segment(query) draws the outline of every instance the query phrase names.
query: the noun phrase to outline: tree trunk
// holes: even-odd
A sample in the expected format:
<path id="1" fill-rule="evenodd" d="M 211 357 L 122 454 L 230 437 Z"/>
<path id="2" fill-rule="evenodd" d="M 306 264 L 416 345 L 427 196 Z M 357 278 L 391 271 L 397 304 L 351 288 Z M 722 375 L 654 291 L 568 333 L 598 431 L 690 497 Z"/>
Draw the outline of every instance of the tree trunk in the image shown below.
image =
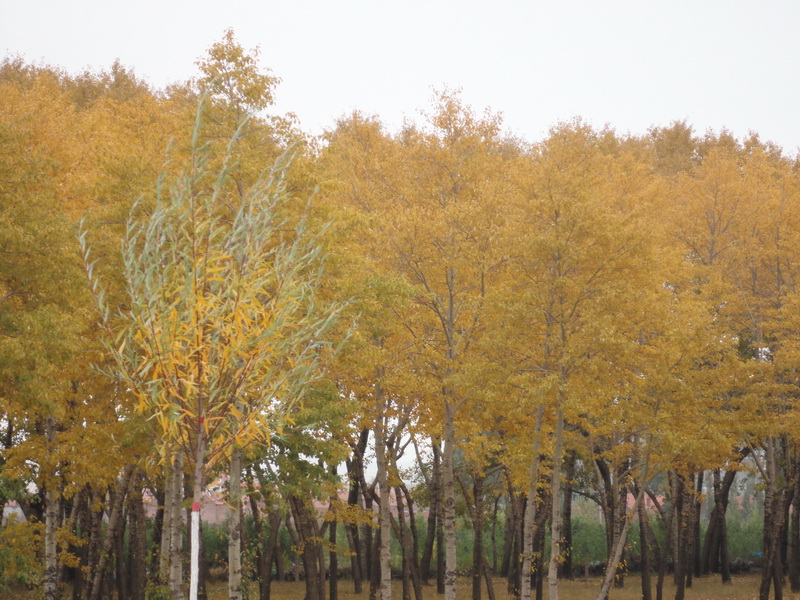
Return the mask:
<path id="1" fill-rule="evenodd" d="M 510 504 L 510 531 L 507 530 L 510 560 L 508 565 L 507 578 L 507 592 L 515 597 L 519 597 L 521 588 L 521 561 L 517 559 L 523 553 L 524 523 L 523 515 L 528 502 L 535 501 L 524 497 L 521 493 L 517 493 L 509 483 Z"/>
<path id="2" fill-rule="evenodd" d="M 555 436 L 555 444 L 551 479 L 552 501 L 551 532 L 551 554 L 548 572 L 548 587 L 550 600 L 558 600 L 558 566 L 560 561 L 562 540 L 560 531 L 561 519 L 561 469 L 563 445 L 564 416 L 560 398 L 557 409 L 557 418 Z"/>
<path id="3" fill-rule="evenodd" d="M 789 556 L 787 561 L 788 573 L 792 593 L 800 592 L 800 473 L 798 473 L 798 466 L 800 466 L 800 460 L 794 465 L 795 481 L 795 486 L 792 502 L 791 521 L 789 537 Z"/>
<path id="4" fill-rule="evenodd" d="M 289 500 L 297 531 L 298 543 L 305 572 L 306 600 L 324 600 L 325 595 L 324 580 L 324 571 L 319 568 L 322 552 L 320 532 L 315 518 L 310 507 L 296 496 L 292 495 Z"/>
<path id="5" fill-rule="evenodd" d="M 144 482 L 144 472 L 138 467 L 134 473 L 134 479 L 131 484 L 128 500 L 129 530 L 129 560 L 130 568 L 128 580 L 129 584 L 129 600 L 144 600 L 147 580 L 147 548 L 146 543 L 147 523 L 143 501 L 142 487 Z"/>
<path id="6" fill-rule="evenodd" d="M 56 485 L 56 480 L 54 476 L 45 487 L 45 551 L 44 594 L 45 600 L 56 600 L 60 597 L 58 581 L 58 557 L 56 541 L 57 524 L 58 512 L 60 508 L 58 494 L 54 489 Z"/>
<path id="7" fill-rule="evenodd" d="M 656 600 L 663 600 L 663 592 L 664 582 L 666 575 L 668 562 L 669 558 L 672 554 L 672 547 L 674 544 L 674 529 L 673 524 L 676 517 L 676 513 L 677 503 L 673 501 L 672 505 L 667 516 L 662 513 L 662 518 L 664 521 L 665 539 L 663 552 L 660 553 L 660 557 L 656 590 Z M 673 474 L 668 472 L 668 477 L 672 480 Z"/>
<path id="8" fill-rule="evenodd" d="M 616 575 L 616 571 L 621 560 L 629 529 L 632 519 L 626 517 L 621 531 L 615 542 L 613 552 L 607 563 L 605 576 L 596 600 L 605 600 Z M 645 485 L 642 484 L 637 494 L 633 509 L 634 515 L 638 510 L 643 498 Z"/>
<path id="9" fill-rule="evenodd" d="M 527 494 L 528 500 L 524 507 L 521 574 L 520 583 L 520 600 L 531 600 L 531 577 L 533 561 L 533 549 L 534 525 L 536 518 L 538 489 L 541 435 L 543 412 L 543 404 L 537 405 L 535 426 L 533 434 L 532 453 L 528 476 L 528 490 Z"/>
<path id="10" fill-rule="evenodd" d="M 473 522 L 473 528 L 474 534 L 473 547 L 472 590 L 472 600 L 481 600 L 482 577 L 484 558 L 483 542 L 484 512 L 483 486 L 485 478 L 483 474 L 477 473 L 473 473 L 473 497 L 474 501 Z"/>
<path id="11" fill-rule="evenodd" d="M 45 542 L 44 546 L 45 556 L 45 565 L 43 583 L 44 600 L 56 600 L 60 597 L 58 575 L 58 557 L 56 537 L 58 522 L 58 516 L 60 509 L 57 473 L 54 469 L 45 485 Z M 48 453 L 53 453 L 56 435 L 54 419 L 48 416 L 45 426 L 45 434 Z"/>
<path id="12" fill-rule="evenodd" d="M 492 518 L 491 538 L 492 554 L 492 559 L 491 570 L 493 575 L 497 574 L 498 558 L 497 535 L 497 531 L 499 507 L 502 496 L 499 494 L 495 496 L 493 505 Z"/>
<path id="13" fill-rule="evenodd" d="M 362 591 L 362 580 L 366 573 L 364 566 L 365 562 L 365 554 L 359 534 L 359 526 L 355 523 L 349 523 L 345 528 L 351 555 L 351 568 L 354 586 L 354 592 L 359 595 Z M 353 449 L 353 458 L 347 461 L 347 468 L 349 479 L 348 505 L 353 506 L 360 506 L 360 479 L 357 466 L 363 464 L 363 455 L 366 448 L 369 436 L 369 429 L 364 429 L 361 433 L 359 440 Z"/>
<path id="14" fill-rule="evenodd" d="M 410 492 L 405 484 L 401 481 L 397 491 L 398 494 L 402 494 L 406 501 L 406 506 L 408 513 L 408 522 L 410 533 L 410 546 L 408 550 L 410 558 L 410 571 L 412 584 L 414 588 L 416 600 L 423 600 L 422 582 L 418 558 L 419 554 L 419 534 L 417 530 L 413 499 Z"/>
<path id="15" fill-rule="evenodd" d="M 511 566 L 514 544 L 515 520 L 513 515 L 514 505 L 514 493 L 510 481 L 508 483 L 508 500 L 505 505 L 505 523 L 504 532 L 503 555 L 500 570 L 500 575 L 504 577 L 508 577 Z"/>
<path id="16" fill-rule="evenodd" d="M 686 479 L 690 483 L 685 488 L 685 499 L 684 503 L 686 514 L 686 543 L 685 572 L 686 588 L 692 588 L 694 570 L 695 546 L 695 522 L 698 521 L 699 528 L 699 516 L 697 513 L 697 506 L 696 495 L 694 492 L 694 476 L 691 472 Z"/>
<path id="17" fill-rule="evenodd" d="M 702 469 L 698 474 L 695 489 L 695 504 L 693 514 L 694 518 L 693 522 L 692 553 L 693 571 L 695 576 L 702 577 L 701 536 L 701 519 L 703 494 L 704 476 L 704 472 Z"/>
<path id="18" fill-rule="evenodd" d="M 78 548 L 79 563 L 75 571 L 75 577 L 73 583 L 73 600 L 80 600 L 84 597 L 85 577 L 85 573 L 89 571 L 91 533 L 93 526 L 93 516 L 90 508 L 92 495 L 91 488 L 88 484 L 85 489 L 86 493 L 80 504 L 78 518 L 80 522 L 80 526 L 89 536 L 89 541 Z"/>
<path id="19" fill-rule="evenodd" d="M 385 401 L 382 394 L 381 381 L 382 373 L 379 369 L 375 386 L 375 415 L 374 428 L 378 486 L 380 498 L 379 509 L 379 525 L 381 540 L 379 551 L 379 567 L 380 573 L 379 582 L 380 596 L 381 600 L 391 600 L 391 578 L 390 563 L 391 557 L 390 518 L 389 505 L 391 493 L 388 482 L 388 469 L 386 457 L 387 452 L 384 425 Z"/>
<path id="20" fill-rule="evenodd" d="M 780 547 L 781 535 L 784 525 L 783 521 L 785 494 L 785 484 L 778 484 L 786 479 L 781 471 L 781 465 L 785 457 L 785 447 L 780 438 L 771 437 L 766 440 L 766 469 L 762 474 L 766 481 L 766 486 L 764 506 L 764 565 L 762 571 L 762 579 L 759 592 L 759 600 L 769 600 L 770 586 L 774 584 L 774 595 L 776 600 L 782 599 L 783 573 L 783 567 Z"/>
<path id="21" fill-rule="evenodd" d="M 90 600 L 99 600 L 101 593 L 103 576 L 109 561 L 116 537 L 117 531 L 122 521 L 122 510 L 125 501 L 133 470 L 133 465 L 130 464 L 125 467 L 122 477 L 117 484 L 117 489 L 113 497 L 113 504 L 111 513 L 108 524 L 107 533 L 100 552 L 100 556 L 93 575 L 89 597 Z"/>
<path id="22" fill-rule="evenodd" d="M 190 585 L 189 600 L 198 600 L 199 583 L 200 533 L 200 509 L 202 497 L 202 492 L 204 487 L 206 442 L 203 424 L 203 420 L 201 416 L 197 432 L 197 444 L 195 452 L 191 517 L 190 566 Z"/>
<path id="23" fill-rule="evenodd" d="M 685 593 L 685 580 L 686 560 L 687 538 L 687 512 L 685 506 L 686 495 L 685 490 L 685 483 L 682 475 L 674 474 L 674 496 L 676 504 L 676 550 L 677 550 L 674 568 L 674 582 L 676 587 L 675 600 L 683 600 Z"/>
<path id="24" fill-rule="evenodd" d="M 229 480 L 229 501 L 227 509 L 228 517 L 228 594 L 229 600 L 242 600 L 242 527 L 241 514 L 242 495 L 241 484 L 242 462 L 241 449 L 235 446 L 231 452 Z"/>
<path id="25" fill-rule="evenodd" d="M 612 546 L 609 552 L 609 556 L 614 554 L 613 548 L 622 534 L 622 531 L 628 522 L 627 513 L 627 501 L 628 489 L 623 483 L 625 473 L 630 466 L 628 458 L 620 464 L 617 470 L 616 476 L 614 480 L 615 502 L 613 511 L 614 519 L 612 530 Z M 624 587 L 625 576 L 626 572 L 624 557 L 625 547 L 623 543 L 622 552 L 617 560 L 614 582 L 614 587 L 620 589 Z"/>
<path id="26" fill-rule="evenodd" d="M 444 517 L 443 485 L 439 490 L 439 500 L 437 504 L 437 523 L 436 538 L 437 580 L 437 593 L 441 595 L 445 594 L 445 573 L 446 569 L 445 560 L 445 548 Z"/>
<path id="27" fill-rule="evenodd" d="M 573 580 L 573 564 L 572 547 L 573 543 L 572 534 L 572 506 L 573 484 L 575 473 L 575 464 L 576 458 L 574 452 L 569 452 L 567 455 L 563 499 L 562 526 L 562 531 L 561 531 L 563 542 L 561 550 L 561 563 L 559 566 L 559 578 Z"/>
<path id="28" fill-rule="evenodd" d="M 183 472 L 184 456 L 179 451 L 175 456 L 171 474 L 172 478 L 171 503 L 169 507 L 168 536 L 169 544 L 167 552 L 168 568 L 168 583 L 172 600 L 183 600 L 182 574 L 183 570 L 183 556 L 182 513 L 181 508 L 183 493 L 184 470 Z"/>
<path id="29" fill-rule="evenodd" d="M 445 571 L 444 576 L 445 600 L 456 600 L 457 562 L 455 492 L 454 466 L 453 462 L 455 450 L 455 409 L 448 400 L 445 405 L 445 436 L 443 458 L 443 491 L 444 517 L 443 521 L 445 544 Z"/>
<path id="30" fill-rule="evenodd" d="M 721 573 L 722 577 L 722 583 L 731 583 L 730 564 L 727 547 L 727 536 L 726 515 L 730 490 L 734 481 L 737 472 L 732 469 L 727 471 L 722 479 L 718 469 L 714 471 L 713 488 L 714 506 L 711 513 L 709 523 L 704 542 L 701 572 L 706 575 L 710 572 Z M 743 460 L 751 451 L 746 448 L 740 452 L 739 461 Z"/>
<path id="31" fill-rule="evenodd" d="M 329 596 L 330 600 L 338 600 L 338 580 L 339 576 L 338 569 L 337 530 L 338 524 L 335 518 L 329 524 Z M 336 468 L 334 464 L 333 471 L 334 476 L 336 473 Z M 335 496 L 332 500 L 336 500 Z"/>
<path id="32" fill-rule="evenodd" d="M 645 504 L 643 500 L 639 505 L 638 510 L 638 514 L 640 533 L 641 578 L 641 600 L 652 600 L 652 595 L 651 572 L 652 568 L 650 556 L 650 541 L 648 535 L 649 523 Z M 637 483 L 634 488 L 635 492 L 639 497 L 640 491 Z"/>
<path id="33" fill-rule="evenodd" d="M 436 538 L 438 506 L 440 498 L 441 468 L 440 453 L 439 443 L 438 439 L 432 439 L 431 444 L 433 455 L 433 461 L 431 477 L 430 496 L 430 503 L 427 521 L 426 537 L 420 566 L 422 579 L 427 586 L 431 575 L 431 566 L 433 555 L 434 542 Z"/>
<path id="34" fill-rule="evenodd" d="M 402 600 L 410 600 L 411 596 L 411 551 L 410 536 L 406 524 L 405 510 L 402 490 L 398 487 L 394 490 L 396 497 L 398 520 L 396 531 L 401 548 L 402 590 Z"/>
<path id="35" fill-rule="evenodd" d="M 162 497 L 162 501 L 158 507 L 161 512 L 160 545 L 159 544 L 157 578 L 160 583 L 166 584 L 169 579 L 170 572 L 173 519 L 174 512 L 173 508 L 175 491 L 175 474 L 176 466 L 173 464 L 168 464 L 164 470 L 164 483 Z M 177 461 L 177 455 L 173 459 Z"/>
<path id="36" fill-rule="evenodd" d="M 116 575 L 115 580 L 117 591 L 117 600 L 128 600 L 128 574 L 125 562 L 124 549 L 124 539 L 127 520 L 128 515 L 125 512 L 123 503 L 123 515 L 120 519 L 120 524 L 114 536 L 114 549 L 116 569 Z"/>

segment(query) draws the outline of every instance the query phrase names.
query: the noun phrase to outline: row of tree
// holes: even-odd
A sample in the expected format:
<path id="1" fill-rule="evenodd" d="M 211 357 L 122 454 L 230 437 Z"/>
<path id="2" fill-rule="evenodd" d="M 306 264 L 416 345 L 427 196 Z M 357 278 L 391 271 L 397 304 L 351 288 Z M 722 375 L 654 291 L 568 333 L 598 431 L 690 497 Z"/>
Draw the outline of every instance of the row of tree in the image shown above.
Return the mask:
<path id="1" fill-rule="evenodd" d="M 505 135 L 498 114 L 477 114 L 451 92 L 438 93 L 426 121 L 388 133 L 377 118 L 355 113 L 318 140 L 304 137 L 291 118 L 268 115 L 277 78 L 258 69 L 257 53 L 243 51 L 230 32 L 200 62 L 197 79 L 155 92 L 117 63 L 108 73 L 73 75 L 7 58 L 0 69 L 0 502 L 16 498 L 30 519 L 2 530 L 2 544 L 15 559 L 0 567 L 5 583 L 40 572 L 46 599 L 56 599 L 69 579 L 75 598 L 101 598 L 117 583 L 119 598 L 142 598 L 148 581 L 184 597 L 183 510 L 190 508 L 190 595 L 194 600 L 203 588 L 199 507 L 204 486 L 221 473 L 229 474 L 229 597 L 242 598 L 241 509 L 245 497 L 255 519 L 261 597 L 267 599 L 279 525 L 287 524 L 302 557 L 309 600 L 324 599 L 326 570 L 334 600 L 339 555 L 348 550 L 356 592 L 366 578 L 382 599 L 390 598 L 390 540 L 400 541 L 405 596 L 421 599 L 436 560 L 440 593 L 456 598 L 456 530 L 460 503 L 474 530 L 472 598 L 495 595 L 483 541 L 487 513 L 503 505 L 507 512 L 503 570 L 515 595 L 558 598 L 558 578 L 571 575 L 571 502 L 576 492 L 596 500 L 604 515 L 609 556 L 598 599 L 623 582 L 625 544 L 632 521 L 639 520 L 643 598 L 651 598 L 650 571 L 658 570 L 657 597 L 671 563 L 680 599 L 694 576 L 717 570 L 729 581 L 725 517 L 729 491 L 745 458 L 758 470 L 766 488 L 761 598 L 780 597 L 787 572 L 793 589 L 800 589 L 800 461 L 797 432 L 800 175 L 797 161 L 754 135 L 742 142 L 725 132 L 696 137 L 685 122 L 628 137 L 573 121 L 555 126 L 544 141 L 531 143 Z M 143 489 L 158 499 L 153 555 L 147 554 Z M 698 514 L 705 489 L 714 506 L 703 542 Z M 340 499 L 337 465 L 347 466 L 348 500 Z M 414 480 L 398 465 L 414 454 L 419 465 Z M 370 447 L 378 474 L 371 482 L 364 473 Z M 428 507 L 425 533 L 416 529 L 419 504 Z M 20 527 L 39 544 L 20 544 Z M 328 504 L 323 521 L 312 501 Z"/>

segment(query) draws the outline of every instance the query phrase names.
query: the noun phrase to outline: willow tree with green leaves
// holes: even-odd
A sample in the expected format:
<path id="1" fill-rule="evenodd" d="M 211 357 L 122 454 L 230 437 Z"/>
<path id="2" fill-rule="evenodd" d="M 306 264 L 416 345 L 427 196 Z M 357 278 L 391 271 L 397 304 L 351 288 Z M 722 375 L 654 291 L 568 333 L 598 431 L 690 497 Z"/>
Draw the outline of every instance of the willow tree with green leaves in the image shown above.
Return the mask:
<path id="1" fill-rule="evenodd" d="M 128 307 L 115 312 L 106 303 L 94 270 L 84 230 L 81 239 L 87 271 L 109 338 L 109 348 L 116 361 L 115 377 L 138 397 L 138 408 L 154 425 L 161 460 L 168 464 L 184 456 L 193 473 L 190 598 L 197 598 L 199 514 L 201 493 L 209 471 L 235 449 L 266 442 L 279 432 L 310 384 L 321 377 L 330 344 L 325 341 L 338 309 L 318 301 L 316 292 L 322 282 L 324 261 L 318 233 L 310 232 L 303 218 L 296 218 L 284 180 L 292 160 L 285 154 L 266 175 L 244 191 L 230 182 L 231 160 L 227 157 L 217 171 L 209 168 L 213 147 L 197 147 L 202 118 L 199 110 L 188 167 L 173 179 L 164 176 L 157 183 L 154 208 L 146 212 L 140 203 L 130 215 L 122 248 Z M 234 135 L 224 156 L 230 157 L 238 138 Z M 174 596 L 183 596 L 179 586 L 171 585 Z"/>

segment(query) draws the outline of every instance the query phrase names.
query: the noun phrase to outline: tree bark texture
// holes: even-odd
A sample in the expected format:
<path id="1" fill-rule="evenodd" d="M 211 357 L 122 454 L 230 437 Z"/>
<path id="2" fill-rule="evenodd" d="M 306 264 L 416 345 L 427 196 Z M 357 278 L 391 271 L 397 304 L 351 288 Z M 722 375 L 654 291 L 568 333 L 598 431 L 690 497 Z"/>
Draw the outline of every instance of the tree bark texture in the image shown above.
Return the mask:
<path id="1" fill-rule="evenodd" d="M 242 558 L 241 554 L 242 540 L 242 528 L 241 513 L 242 493 L 241 484 L 242 462 L 241 449 L 235 446 L 231 452 L 229 480 L 229 501 L 227 509 L 228 515 L 228 595 L 230 600 L 242 600 Z"/>

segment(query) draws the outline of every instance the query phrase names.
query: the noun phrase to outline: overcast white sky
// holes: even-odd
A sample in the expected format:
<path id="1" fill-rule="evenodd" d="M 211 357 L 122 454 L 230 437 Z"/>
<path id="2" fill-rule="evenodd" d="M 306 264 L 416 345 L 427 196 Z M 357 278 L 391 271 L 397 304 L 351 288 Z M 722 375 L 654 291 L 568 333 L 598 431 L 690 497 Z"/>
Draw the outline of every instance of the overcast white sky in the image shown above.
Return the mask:
<path id="1" fill-rule="evenodd" d="M 599 128 L 607 123 L 621 132 L 644 133 L 650 126 L 685 119 L 699 132 L 726 127 L 740 138 L 752 130 L 782 146 L 788 155 L 796 155 L 800 140 L 800 1 L 754 0 L 523 1 L 365 0 L 158 1 L 146 0 L 0 0 L 0 52 L 64 67 L 71 72 L 108 67 L 116 58 L 157 87 L 195 75 L 194 61 L 231 26 L 244 47 L 260 46 L 262 63 L 283 80 L 277 91 L 278 112 L 295 111 L 306 131 L 317 134 L 354 109 L 377 115 L 392 128 L 429 106 L 433 88 L 462 88 L 465 101 L 480 111 L 486 107 L 502 112 L 508 129 L 530 141 L 540 140 L 554 123 L 579 115 Z"/>

